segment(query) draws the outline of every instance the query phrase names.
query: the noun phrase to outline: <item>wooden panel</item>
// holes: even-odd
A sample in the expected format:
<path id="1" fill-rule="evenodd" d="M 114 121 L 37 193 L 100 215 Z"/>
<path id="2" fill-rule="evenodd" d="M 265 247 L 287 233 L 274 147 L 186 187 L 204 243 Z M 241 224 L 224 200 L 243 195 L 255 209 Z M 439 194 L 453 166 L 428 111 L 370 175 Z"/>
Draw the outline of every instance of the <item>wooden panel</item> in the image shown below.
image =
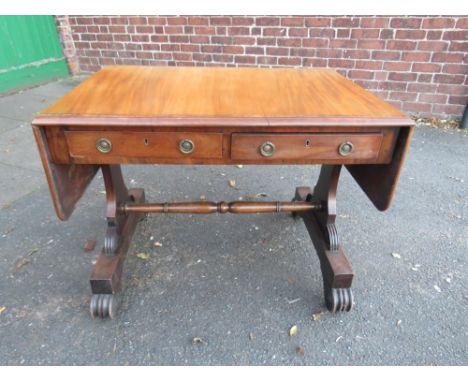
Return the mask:
<path id="1" fill-rule="evenodd" d="M 266 161 L 287 160 L 326 160 L 324 161 L 336 160 L 342 163 L 355 163 L 360 161 L 371 162 L 377 162 L 382 140 L 382 134 L 378 133 L 372 134 L 232 134 L 231 157 L 234 160 L 262 160 Z M 270 142 L 274 145 L 276 149 L 272 156 L 268 157 L 263 156 L 261 152 L 261 146 L 266 142 Z M 346 142 L 351 142 L 354 148 L 352 152 L 346 156 L 339 155 L 339 146 Z M 388 157 L 383 160 L 389 160 L 391 157 Z"/>
<path id="2" fill-rule="evenodd" d="M 56 164 L 52 161 L 46 136 L 43 129 L 37 126 L 33 126 L 33 130 L 48 183 L 51 195 L 57 216 L 62 220 L 67 220 L 71 215 L 78 201 L 81 197 L 98 170 L 100 166 L 91 164 L 87 165 L 65 164 Z"/>
<path id="3" fill-rule="evenodd" d="M 371 121 L 374 125 L 385 124 L 412 125 L 412 121 L 397 109 L 331 69 L 289 68 L 212 68 L 113 66 L 101 70 L 41 113 L 37 119 L 38 124 L 53 124 L 55 119 L 71 118 L 70 124 L 86 124 L 86 119 L 105 120 L 111 124 L 113 119 L 123 119 L 128 125 L 157 124 L 160 119 L 168 120 L 181 125 L 203 125 L 204 121 L 216 124 L 226 119 L 237 121 L 247 117 L 249 123 L 265 125 L 272 124 L 303 124 L 309 120 L 324 124 L 329 120 L 338 127 L 341 119 L 357 124 Z"/>
<path id="4" fill-rule="evenodd" d="M 401 128 L 396 142 L 392 160 L 389 164 L 371 165 L 363 165 L 347 166 L 348 170 L 362 189 L 373 203 L 379 210 L 383 211 L 389 208 L 393 199 L 402 168 L 408 152 L 414 128 L 402 129 Z"/>
<path id="5" fill-rule="evenodd" d="M 68 148 L 64 133 L 64 129 L 52 129 L 43 129 L 46 136 L 50 155 L 52 162 L 57 163 L 70 163 L 70 160 Z"/>
<path id="6" fill-rule="evenodd" d="M 222 134 L 216 133 L 172 132 L 160 132 L 104 131 L 67 131 L 65 134 L 69 149 L 70 157 L 86 161 L 100 164 L 105 163 L 125 162 L 126 159 L 136 161 L 140 158 L 159 159 L 157 158 L 178 159 L 184 160 L 188 158 L 197 159 L 203 158 L 207 159 L 214 158 L 222 158 L 223 154 L 222 149 Z M 97 150 L 96 145 L 97 141 L 103 138 L 109 140 L 113 146 L 109 153 L 102 153 Z M 180 151 L 179 144 L 183 139 L 187 139 L 194 143 L 194 148 L 191 153 L 185 154 Z"/>

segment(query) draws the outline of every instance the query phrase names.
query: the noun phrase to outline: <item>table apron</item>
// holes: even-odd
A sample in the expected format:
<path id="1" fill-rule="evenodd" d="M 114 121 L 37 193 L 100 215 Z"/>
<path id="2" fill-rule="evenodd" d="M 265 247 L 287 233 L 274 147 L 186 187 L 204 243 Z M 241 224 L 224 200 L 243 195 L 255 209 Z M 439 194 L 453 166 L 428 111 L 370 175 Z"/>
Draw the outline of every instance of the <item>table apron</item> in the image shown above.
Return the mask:
<path id="1" fill-rule="evenodd" d="M 84 130 L 51 127 L 45 129 L 52 160 L 58 164 L 220 164 L 343 164 L 347 165 L 358 164 L 390 164 L 399 128 L 394 127 L 370 128 L 357 132 L 355 128 L 344 129 L 330 128 L 319 130 L 315 128 L 294 130 L 285 128 L 281 129 L 261 129 L 252 131 L 239 128 L 216 131 L 209 130 L 179 129 L 175 131 L 154 131 L 154 129 L 119 129 L 115 130 L 101 129 Z M 349 153 L 342 152 L 343 145 L 348 145 Z M 262 147 L 270 148 L 272 153 L 266 153 Z"/>

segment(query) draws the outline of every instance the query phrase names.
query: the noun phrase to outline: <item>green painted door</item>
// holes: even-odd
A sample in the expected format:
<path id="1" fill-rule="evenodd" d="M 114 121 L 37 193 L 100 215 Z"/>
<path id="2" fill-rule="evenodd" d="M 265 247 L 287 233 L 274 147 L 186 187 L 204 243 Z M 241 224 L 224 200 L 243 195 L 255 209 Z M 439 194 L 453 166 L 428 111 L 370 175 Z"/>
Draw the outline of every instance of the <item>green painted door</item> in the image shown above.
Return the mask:
<path id="1" fill-rule="evenodd" d="M 0 92 L 29 86 L 68 75 L 68 70 L 52 16 L 0 16 Z"/>

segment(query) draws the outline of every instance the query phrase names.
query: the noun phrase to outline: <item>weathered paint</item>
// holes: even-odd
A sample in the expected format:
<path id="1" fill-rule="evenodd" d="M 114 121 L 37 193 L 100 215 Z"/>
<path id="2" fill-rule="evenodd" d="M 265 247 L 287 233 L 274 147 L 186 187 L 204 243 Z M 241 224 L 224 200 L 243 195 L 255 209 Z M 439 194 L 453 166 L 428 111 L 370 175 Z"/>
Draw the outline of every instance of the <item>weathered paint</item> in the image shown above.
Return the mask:
<path id="1" fill-rule="evenodd" d="M 36 84 L 51 79 L 68 75 L 68 68 L 60 44 L 52 16 L 0 16 L 0 92 Z"/>

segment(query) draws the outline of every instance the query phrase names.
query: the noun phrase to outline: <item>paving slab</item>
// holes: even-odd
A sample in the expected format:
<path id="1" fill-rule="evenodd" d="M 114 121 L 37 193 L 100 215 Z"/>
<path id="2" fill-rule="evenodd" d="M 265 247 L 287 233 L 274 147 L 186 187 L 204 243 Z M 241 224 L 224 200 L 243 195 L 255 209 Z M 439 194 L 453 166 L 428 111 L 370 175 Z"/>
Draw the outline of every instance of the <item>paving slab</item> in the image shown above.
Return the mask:
<path id="1" fill-rule="evenodd" d="M 77 76 L 63 79 L 20 91 L 16 93 L 4 95 L 0 95 L 0 118 L 7 118 L 11 120 L 22 121 L 30 123 L 35 113 L 40 111 L 72 89 L 81 83 L 88 76 Z"/>
<path id="2" fill-rule="evenodd" d="M 42 165 L 30 123 L 23 122 L 0 135 L 0 163 L 27 169 L 40 171 L 42 174 Z"/>
<path id="3" fill-rule="evenodd" d="M 0 195 L 10 189 L 29 189 L 28 193 L 0 209 L 0 307 L 4 307 L 0 317 L 0 365 L 315 365 L 467 365 L 468 356 L 468 270 L 467 263 L 468 235 L 467 160 L 468 134 L 418 126 L 392 207 L 385 214 L 376 210 L 347 172 L 343 172 L 338 191 L 338 228 L 343 245 L 356 273 L 353 289 L 357 303 L 353 312 L 333 315 L 325 311 L 318 260 L 303 223 L 286 214 L 264 215 L 190 215 L 150 216 L 137 227 L 125 266 L 125 282 L 120 313 L 116 320 L 92 320 L 88 311 L 90 292 L 88 278 L 103 241 L 105 231 L 103 183 L 100 175 L 95 179 L 69 221 L 61 222 L 55 216 L 46 183 L 21 185 L 22 177 L 8 170 L 14 166 L 0 165 Z M 265 191 L 268 200 L 290 200 L 296 186 L 314 184 L 320 170 L 317 166 L 150 166 L 124 166 L 124 175 L 130 187 L 145 187 L 148 200 L 155 201 L 212 200 L 247 200 Z M 89 254 L 82 247 L 88 239 L 97 239 L 97 247 Z M 295 324 L 298 328 L 297 336 L 289 337 L 289 328 Z M 201 337 L 204 343 L 192 345 L 193 337 Z M 230 188 L 228 179 L 235 179 L 238 189 Z M 141 252 L 149 254 L 148 261 L 135 256 Z M 321 313 L 319 320 L 314 321 L 311 315 Z M 303 356 L 295 350 L 303 347 Z"/>
<path id="4" fill-rule="evenodd" d="M 71 90 L 78 85 L 89 76 L 85 75 L 81 75 L 79 76 L 71 77 L 52 82 L 39 86 L 26 90 L 28 94 L 40 96 L 49 98 L 55 98 L 57 99 L 61 97 L 67 92 Z"/>
<path id="5" fill-rule="evenodd" d="M 46 96 L 32 94 L 24 92 L 5 97 L 0 97 L 0 117 L 2 117 L 18 121 L 30 123 L 35 113 L 45 108 L 54 98 Z"/>
<path id="6" fill-rule="evenodd" d="M 20 126 L 23 122 L 16 120 L 8 118 L 2 117 L 0 117 L 0 142 L 2 138 L 1 135 L 6 132 L 16 128 Z"/>
<path id="7" fill-rule="evenodd" d="M 1 186 L 0 197 L 0 212 L 2 206 L 10 206 L 15 201 L 29 194 L 38 189 L 42 185 L 46 184 L 46 179 L 44 173 L 36 170 L 11 166 L 0 163 L 0 182 Z"/>

